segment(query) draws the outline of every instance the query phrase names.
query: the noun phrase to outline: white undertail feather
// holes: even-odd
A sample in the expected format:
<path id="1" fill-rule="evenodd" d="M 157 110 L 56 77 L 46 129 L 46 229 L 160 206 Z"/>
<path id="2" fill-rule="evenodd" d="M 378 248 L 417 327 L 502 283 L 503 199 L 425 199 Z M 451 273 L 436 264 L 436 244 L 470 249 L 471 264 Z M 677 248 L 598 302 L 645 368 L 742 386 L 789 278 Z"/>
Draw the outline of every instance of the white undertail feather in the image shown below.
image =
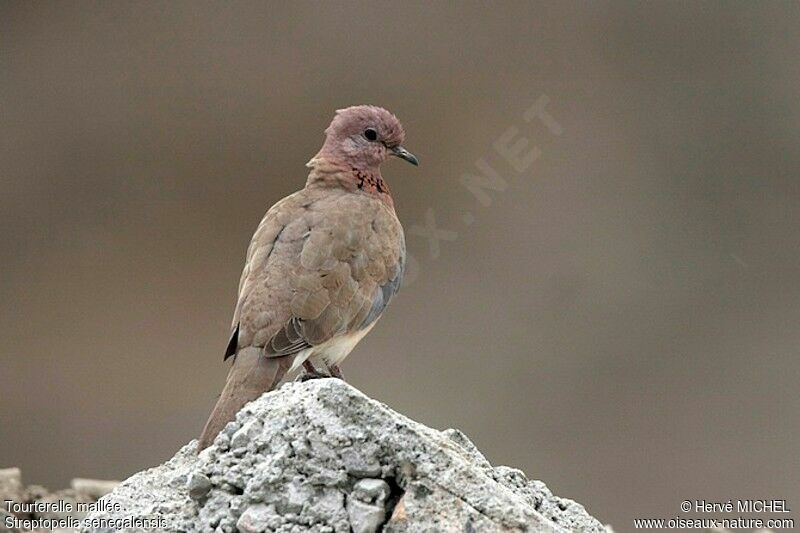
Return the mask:
<path id="1" fill-rule="evenodd" d="M 362 330 L 349 334 L 337 336 L 323 343 L 299 352 L 295 357 L 289 371 L 290 372 L 297 370 L 306 360 L 310 360 L 314 365 L 323 369 L 327 366 L 339 365 L 362 339 L 366 336 L 373 327 L 377 321 L 374 322 Z"/>

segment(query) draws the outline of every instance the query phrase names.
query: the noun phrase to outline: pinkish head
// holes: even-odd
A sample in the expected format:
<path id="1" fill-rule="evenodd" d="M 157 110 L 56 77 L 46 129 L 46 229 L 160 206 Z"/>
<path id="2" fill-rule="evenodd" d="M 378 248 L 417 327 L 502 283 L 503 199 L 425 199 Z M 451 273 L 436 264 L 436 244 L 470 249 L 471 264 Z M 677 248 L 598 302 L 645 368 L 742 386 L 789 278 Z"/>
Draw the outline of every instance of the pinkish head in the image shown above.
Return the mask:
<path id="1" fill-rule="evenodd" d="M 403 128 L 398 119 L 387 110 L 376 106 L 362 105 L 338 110 L 329 127 L 325 130 L 326 138 L 319 155 L 334 162 L 346 164 L 354 168 L 366 170 L 376 169 L 390 156 L 396 156 L 418 166 L 417 158 L 401 146 L 405 136 Z"/>

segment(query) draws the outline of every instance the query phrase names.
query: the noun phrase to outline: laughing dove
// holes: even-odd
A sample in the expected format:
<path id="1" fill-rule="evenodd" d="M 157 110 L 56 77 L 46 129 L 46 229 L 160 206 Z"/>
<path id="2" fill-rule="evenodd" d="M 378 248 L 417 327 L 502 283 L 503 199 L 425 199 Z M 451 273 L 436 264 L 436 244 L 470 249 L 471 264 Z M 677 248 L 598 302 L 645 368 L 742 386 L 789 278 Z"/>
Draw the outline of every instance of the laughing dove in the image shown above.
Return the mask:
<path id="1" fill-rule="evenodd" d="M 276 387 L 286 373 L 303 366 L 310 376 L 328 375 L 342 377 L 338 366 L 360 340 L 371 330 L 400 286 L 405 264 L 405 244 L 402 226 L 396 216 L 392 198 L 379 166 L 392 155 L 417 165 L 417 158 L 401 146 L 405 133 L 398 119 L 385 109 L 372 106 L 356 106 L 338 111 L 326 132 L 325 141 L 320 151 L 307 165 L 310 169 L 305 188 L 277 202 L 266 214 L 252 237 L 240 283 L 230 339 L 224 358 L 234 357 L 225 387 L 200 436 L 199 449 L 204 449 L 247 402 Z"/>

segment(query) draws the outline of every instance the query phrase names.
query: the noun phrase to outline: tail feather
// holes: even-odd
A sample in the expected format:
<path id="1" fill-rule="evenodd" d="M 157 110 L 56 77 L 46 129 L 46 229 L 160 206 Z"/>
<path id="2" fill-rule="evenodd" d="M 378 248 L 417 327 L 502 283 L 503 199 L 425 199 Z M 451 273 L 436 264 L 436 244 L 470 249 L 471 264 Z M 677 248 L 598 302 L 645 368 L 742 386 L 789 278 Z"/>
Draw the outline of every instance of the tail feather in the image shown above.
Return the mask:
<path id="1" fill-rule="evenodd" d="M 247 403 L 257 398 L 262 394 L 275 388 L 286 373 L 290 366 L 292 357 L 269 358 L 264 356 L 261 349 L 251 347 L 240 350 L 235 356 L 233 364 L 229 372 L 225 386 L 204 428 L 199 440 L 198 451 L 202 450 L 209 446 L 226 424 L 235 418 L 237 412 Z"/>

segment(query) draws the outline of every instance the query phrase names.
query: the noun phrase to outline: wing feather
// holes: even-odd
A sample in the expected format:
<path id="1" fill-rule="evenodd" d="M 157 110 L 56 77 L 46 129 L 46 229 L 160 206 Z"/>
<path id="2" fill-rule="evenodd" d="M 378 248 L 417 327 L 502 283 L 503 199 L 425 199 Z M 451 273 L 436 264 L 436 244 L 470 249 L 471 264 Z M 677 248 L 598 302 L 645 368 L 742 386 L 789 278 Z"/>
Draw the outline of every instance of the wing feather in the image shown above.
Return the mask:
<path id="1" fill-rule="evenodd" d="M 288 356 L 325 342 L 341 334 L 358 331 L 370 325 L 378 319 L 400 287 L 405 265 L 405 246 L 402 228 L 393 211 L 378 201 L 365 195 L 331 191 L 315 196 L 313 191 L 305 190 L 278 203 L 264 218 L 248 251 L 248 260 L 240 285 L 240 292 L 234 319 L 238 349 L 248 345 L 263 346 L 264 354 L 270 357 Z M 280 205 L 283 212 L 270 214 Z M 295 211 L 293 216 L 287 215 L 286 210 Z"/>

